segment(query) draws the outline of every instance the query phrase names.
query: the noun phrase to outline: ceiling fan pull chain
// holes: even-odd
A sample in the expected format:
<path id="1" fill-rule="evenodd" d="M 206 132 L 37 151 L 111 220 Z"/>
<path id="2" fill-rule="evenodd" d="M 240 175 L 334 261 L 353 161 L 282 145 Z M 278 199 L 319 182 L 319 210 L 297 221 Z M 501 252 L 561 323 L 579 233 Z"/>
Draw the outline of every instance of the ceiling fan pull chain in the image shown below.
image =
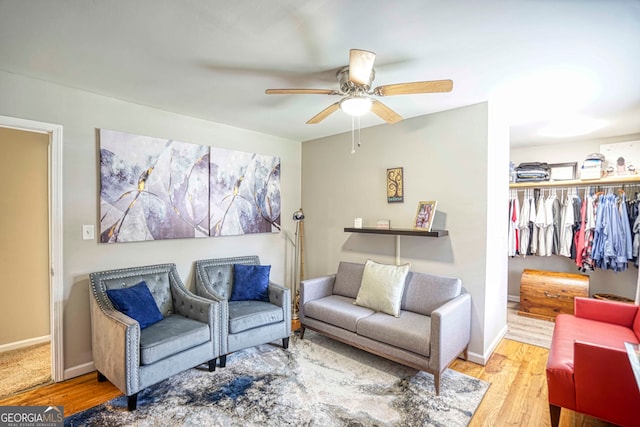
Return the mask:
<path id="1" fill-rule="evenodd" d="M 355 152 L 355 116 L 352 116 L 352 143 L 351 154 L 354 154 Z"/>
<path id="2" fill-rule="evenodd" d="M 357 121 L 358 139 L 358 147 L 362 146 L 361 145 L 360 130 L 361 132 L 360 120 L 360 116 L 357 117 Z"/>

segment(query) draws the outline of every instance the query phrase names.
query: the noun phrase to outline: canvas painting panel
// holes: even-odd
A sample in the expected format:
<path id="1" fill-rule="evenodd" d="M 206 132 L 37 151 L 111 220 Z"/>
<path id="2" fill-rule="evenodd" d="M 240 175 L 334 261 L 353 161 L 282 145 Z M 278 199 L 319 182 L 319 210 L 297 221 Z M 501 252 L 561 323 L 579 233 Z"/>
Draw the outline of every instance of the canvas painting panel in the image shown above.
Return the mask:
<path id="1" fill-rule="evenodd" d="M 203 237 L 208 235 L 209 212 L 208 207 L 209 183 L 209 147 L 170 140 L 100 129 L 100 158 L 101 178 L 100 201 L 100 242 L 107 243 L 181 238 Z"/>
<path id="2" fill-rule="evenodd" d="M 210 236 L 223 236 L 270 232 L 278 232 L 280 228 L 281 213 L 280 186 L 280 161 L 279 157 L 270 156 L 211 147 L 210 158 Z"/>

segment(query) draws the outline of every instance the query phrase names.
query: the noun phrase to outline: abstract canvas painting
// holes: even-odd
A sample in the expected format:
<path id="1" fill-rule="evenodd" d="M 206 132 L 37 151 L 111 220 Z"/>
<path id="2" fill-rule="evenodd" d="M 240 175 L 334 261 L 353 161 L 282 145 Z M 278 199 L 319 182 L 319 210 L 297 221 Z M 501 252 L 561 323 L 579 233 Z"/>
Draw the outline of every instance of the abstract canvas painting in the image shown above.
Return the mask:
<path id="1" fill-rule="evenodd" d="M 210 236 L 223 236 L 255 233 L 276 232 L 280 230 L 281 203 L 280 198 L 280 159 L 276 157 L 211 147 L 210 156 Z"/>
<path id="2" fill-rule="evenodd" d="M 276 232 L 280 230 L 280 159 L 276 157 L 181 142 L 108 130 L 100 130 L 100 156 L 101 178 L 100 201 L 100 242 L 107 243 L 233 235 L 255 233 Z"/>
<path id="3" fill-rule="evenodd" d="M 209 182 L 209 147 L 170 140 L 100 129 L 100 156 L 101 178 L 100 205 L 100 242 L 107 243 L 198 237 L 208 236 L 209 213 L 208 208 Z"/>

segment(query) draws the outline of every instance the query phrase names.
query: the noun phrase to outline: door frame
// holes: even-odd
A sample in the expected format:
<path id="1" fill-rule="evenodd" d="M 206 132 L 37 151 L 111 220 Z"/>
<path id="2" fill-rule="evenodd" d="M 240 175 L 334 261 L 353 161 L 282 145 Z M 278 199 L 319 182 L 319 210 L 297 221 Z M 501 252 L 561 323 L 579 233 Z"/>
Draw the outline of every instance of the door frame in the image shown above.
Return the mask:
<path id="1" fill-rule="evenodd" d="M 63 239 L 62 160 L 63 126 L 49 123 L 4 116 L 0 116 L 0 127 L 10 128 L 49 135 L 48 160 L 48 182 L 49 256 L 50 278 L 49 284 L 50 294 L 50 324 L 51 346 L 51 373 L 53 382 L 64 381 L 63 324 L 63 307 L 64 299 L 63 276 Z"/>

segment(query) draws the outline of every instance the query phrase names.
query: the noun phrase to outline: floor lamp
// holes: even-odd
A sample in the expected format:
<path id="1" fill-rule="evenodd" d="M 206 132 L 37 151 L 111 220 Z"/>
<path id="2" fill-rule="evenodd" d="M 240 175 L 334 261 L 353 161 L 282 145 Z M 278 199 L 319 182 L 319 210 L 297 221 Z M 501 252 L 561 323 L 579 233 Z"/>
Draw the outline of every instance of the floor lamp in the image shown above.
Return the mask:
<path id="1" fill-rule="evenodd" d="M 299 319 L 299 306 L 300 302 L 299 287 L 300 281 L 304 279 L 304 262 L 303 249 L 304 229 L 304 225 L 303 221 L 305 217 L 301 207 L 299 210 L 293 213 L 293 219 L 296 224 L 295 239 L 294 248 L 295 246 L 294 267 L 294 276 L 292 290 L 292 319 Z"/>

